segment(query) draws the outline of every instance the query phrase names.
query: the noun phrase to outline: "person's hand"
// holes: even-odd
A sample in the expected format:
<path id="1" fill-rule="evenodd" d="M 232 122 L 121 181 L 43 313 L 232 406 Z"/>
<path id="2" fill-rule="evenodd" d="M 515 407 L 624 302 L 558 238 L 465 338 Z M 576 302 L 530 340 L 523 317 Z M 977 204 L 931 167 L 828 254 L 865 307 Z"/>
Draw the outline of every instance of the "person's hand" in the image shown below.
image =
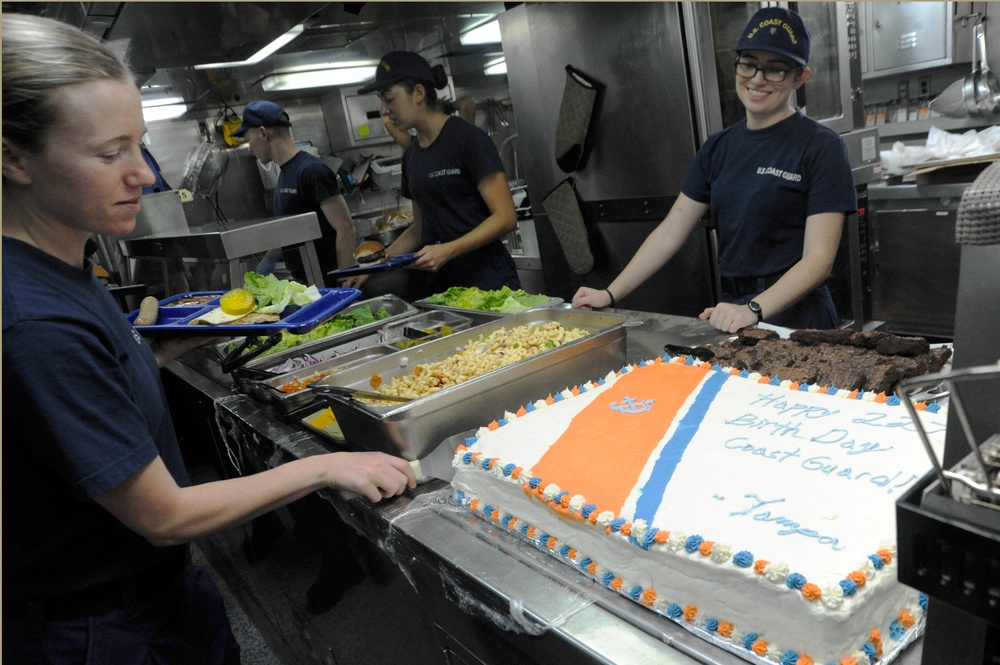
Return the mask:
<path id="1" fill-rule="evenodd" d="M 341 283 L 341 288 L 351 288 L 360 289 L 361 285 L 368 279 L 368 275 L 354 275 L 343 280 Z"/>
<path id="2" fill-rule="evenodd" d="M 437 272 L 449 261 L 453 258 L 449 243 L 436 244 L 426 245 L 415 253 L 416 259 L 407 267 L 433 272 Z"/>
<path id="3" fill-rule="evenodd" d="M 359 494 L 373 502 L 401 494 L 408 488 L 415 488 L 417 483 L 414 471 L 408 462 L 401 458 L 378 452 L 337 452 L 324 457 L 331 462 L 331 484 L 334 488 Z"/>
<path id="4" fill-rule="evenodd" d="M 713 307 L 706 308 L 699 316 L 700 319 L 707 319 L 712 326 L 724 332 L 734 333 L 741 329 L 758 323 L 757 316 L 744 304 L 720 303 Z"/>
<path id="5" fill-rule="evenodd" d="M 186 352 L 218 340 L 218 338 L 207 336 L 186 337 L 182 336 L 171 336 L 169 337 L 159 337 L 150 341 L 149 345 L 156 358 L 158 367 L 162 367 Z"/>
<path id="6" fill-rule="evenodd" d="M 606 290 L 598 289 L 594 289 L 587 287 L 580 287 L 571 300 L 572 307 L 580 309 L 602 309 L 611 306 L 611 299 Z"/>

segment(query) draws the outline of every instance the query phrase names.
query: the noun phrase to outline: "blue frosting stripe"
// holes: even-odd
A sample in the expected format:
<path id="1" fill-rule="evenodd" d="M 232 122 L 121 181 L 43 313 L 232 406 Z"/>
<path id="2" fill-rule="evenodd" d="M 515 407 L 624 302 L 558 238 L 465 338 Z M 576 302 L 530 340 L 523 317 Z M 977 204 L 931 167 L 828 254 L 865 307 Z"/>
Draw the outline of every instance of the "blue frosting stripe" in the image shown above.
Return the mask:
<path id="1" fill-rule="evenodd" d="M 648 482 L 642 487 L 636 506 L 634 519 L 643 519 L 648 523 L 652 523 L 668 484 L 685 451 L 725 382 L 729 379 L 729 375 L 721 372 L 713 372 L 707 376 L 693 402 L 678 424 L 673 434 L 663 447 L 655 463 Z"/>

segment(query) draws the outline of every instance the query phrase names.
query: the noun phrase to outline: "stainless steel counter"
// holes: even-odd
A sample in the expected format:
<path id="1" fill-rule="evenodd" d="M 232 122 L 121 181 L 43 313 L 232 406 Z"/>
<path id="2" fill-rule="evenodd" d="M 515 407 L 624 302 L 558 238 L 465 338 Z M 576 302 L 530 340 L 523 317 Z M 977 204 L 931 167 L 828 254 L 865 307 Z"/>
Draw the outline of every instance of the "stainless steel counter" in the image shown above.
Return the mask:
<path id="1" fill-rule="evenodd" d="M 614 593 L 520 539 L 451 504 L 450 485 L 434 479 L 396 499 L 376 504 L 330 492 L 322 492 L 345 520 L 390 556 L 416 591 L 422 607 L 412 609 L 433 627 L 444 652 L 457 658 L 441 662 L 484 663 L 622 663 L 739 665 L 745 661 L 721 647 L 702 640 L 678 625 Z M 249 456 L 266 467 L 338 449 L 335 443 L 314 435 L 300 425 L 282 422 L 276 415 L 247 396 L 231 393 L 229 380 L 206 355 L 195 350 L 167 367 L 170 372 L 214 402 L 215 420 L 230 457 L 238 465 Z M 617 310 L 628 314 L 634 325 L 628 327 L 626 355 L 630 363 L 662 355 L 664 343 L 694 345 L 717 342 L 727 337 L 699 319 Z M 919 663 L 919 641 L 897 662 L 912 665 Z"/>

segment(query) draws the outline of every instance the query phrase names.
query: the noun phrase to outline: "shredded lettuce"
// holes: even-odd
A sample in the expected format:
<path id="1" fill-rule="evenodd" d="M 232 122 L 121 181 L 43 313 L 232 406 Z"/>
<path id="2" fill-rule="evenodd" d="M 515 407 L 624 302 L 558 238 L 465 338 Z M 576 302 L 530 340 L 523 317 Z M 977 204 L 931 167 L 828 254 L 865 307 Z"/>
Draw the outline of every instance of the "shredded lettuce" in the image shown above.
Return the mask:
<path id="1" fill-rule="evenodd" d="M 374 312 L 370 306 L 366 304 L 344 313 L 338 315 L 307 333 L 299 334 L 290 333 L 286 330 L 281 331 L 282 338 L 277 344 L 260 355 L 262 357 L 333 335 L 390 317 L 390 313 L 383 307 Z M 238 343 L 234 342 L 227 348 L 230 353 L 237 347 Z M 250 345 L 246 351 L 252 350 L 257 345 Z"/>
<path id="2" fill-rule="evenodd" d="M 549 297 L 545 295 L 527 293 L 521 289 L 513 290 L 505 286 L 497 290 L 483 290 L 476 287 L 452 287 L 441 293 L 432 295 L 427 299 L 427 303 L 459 308 L 513 314 L 544 305 L 549 301 Z"/>
<path id="3" fill-rule="evenodd" d="M 257 302 L 257 312 L 279 314 L 290 304 L 304 306 L 320 299 L 321 294 L 315 285 L 307 286 L 294 281 L 279 279 L 273 275 L 263 275 L 253 272 L 247 272 L 244 277 L 244 286 L 252 292 Z"/>

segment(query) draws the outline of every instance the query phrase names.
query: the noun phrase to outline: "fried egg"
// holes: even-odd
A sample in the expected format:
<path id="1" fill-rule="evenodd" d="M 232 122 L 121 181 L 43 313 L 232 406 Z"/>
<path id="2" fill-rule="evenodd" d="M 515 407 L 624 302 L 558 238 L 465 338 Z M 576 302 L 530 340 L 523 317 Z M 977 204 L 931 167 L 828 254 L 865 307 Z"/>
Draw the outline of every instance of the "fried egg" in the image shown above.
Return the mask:
<path id="1" fill-rule="evenodd" d="M 216 325 L 232 323 L 247 316 L 247 312 L 232 314 L 226 313 L 221 307 L 217 307 L 190 321 L 190 325 Z"/>

